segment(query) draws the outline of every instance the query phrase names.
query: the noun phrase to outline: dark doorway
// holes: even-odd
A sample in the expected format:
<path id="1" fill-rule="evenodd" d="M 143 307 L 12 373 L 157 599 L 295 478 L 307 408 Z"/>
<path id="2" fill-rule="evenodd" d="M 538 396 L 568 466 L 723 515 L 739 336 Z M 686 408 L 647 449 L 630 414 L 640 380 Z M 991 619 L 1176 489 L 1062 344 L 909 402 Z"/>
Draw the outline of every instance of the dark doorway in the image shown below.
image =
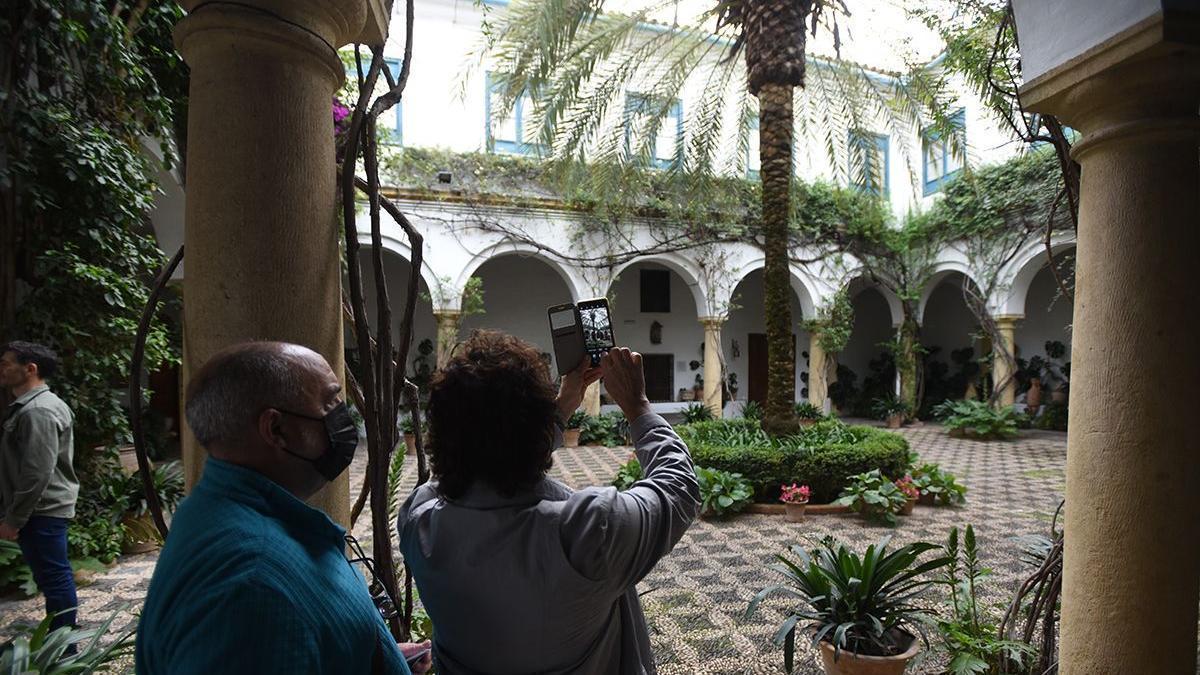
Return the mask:
<path id="1" fill-rule="evenodd" d="M 673 392 L 674 388 L 673 367 L 674 361 L 673 354 L 643 354 L 643 368 L 645 377 L 647 397 L 651 402 L 669 402 L 674 400 Z"/>
<path id="2" fill-rule="evenodd" d="M 748 337 L 748 383 L 747 400 L 765 404 L 767 390 L 768 368 L 768 356 L 767 338 L 765 333 L 750 333 Z M 795 357 L 795 334 L 792 338 L 792 346 L 793 360 Z"/>

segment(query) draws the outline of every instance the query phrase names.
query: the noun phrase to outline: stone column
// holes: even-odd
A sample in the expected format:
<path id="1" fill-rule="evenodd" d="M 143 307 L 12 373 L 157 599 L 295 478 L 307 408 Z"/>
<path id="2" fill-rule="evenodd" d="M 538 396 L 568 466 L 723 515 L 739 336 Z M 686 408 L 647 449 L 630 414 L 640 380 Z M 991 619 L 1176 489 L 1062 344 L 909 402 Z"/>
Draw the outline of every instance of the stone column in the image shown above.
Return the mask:
<path id="1" fill-rule="evenodd" d="M 582 409 L 588 416 L 596 416 L 600 414 L 601 403 L 600 396 L 600 383 L 596 382 L 586 387 L 582 405 Z"/>
<path id="2" fill-rule="evenodd" d="M 1009 362 L 1000 353 L 1001 348 L 1005 349 L 1015 365 L 1016 354 L 1015 335 L 1016 322 L 1023 317 L 1018 315 L 1001 315 L 994 318 L 1001 343 L 993 346 L 993 381 L 999 394 L 997 400 L 1001 406 L 1010 406 L 1014 404 L 1016 395 L 1017 383 L 1014 377 L 1015 373 Z"/>
<path id="3" fill-rule="evenodd" d="M 721 418 L 723 414 L 723 356 L 721 344 L 721 328 L 725 320 L 720 317 L 701 317 L 700 321 L 704 328 L 703 401 L 704 405 L 711 410 L 715 418 Z"/>
<path id="4" fill-rule="evenodd" d="M 808 401 L 821 410 L 825 412 L 828 395 L 828 357 L 820 342 L 821 335 L 819 331 L 810 334 L 808 373 Z"/>
<path id="5" fill-rule="evenodd" d="M 184 290 L 185 374 L 193 372 L 222 347 L 248 340 L 281 340 L 305 345 L 324 355 L 337 374 L 344 372 L 339 251 L 340 233 L 335 212 L 335 164 L 330 99 L 343 77 L 343 67 L 334 49 L 363 35 L 369 14 L 377 21 L 373 0 L 294 1 L 242 0 L 242 6 L 189 0 L 182 3 L 190 13 L 175 28 L 175 44 L 191 69 L 188 118 L 187 197 L 185 210 L 186 282 Z M 348 521 L 348 477 L 344 474 L 311 500 L 343 525 Z M 205 454 L 190 433 L 184 434 L 184 457 L 189 486 L 199 477 Z"/>
<path id="6" fill-rule="evenodd" d="M 1072 153 L 1083 169 L 1075 289 L 1067 471 L 1066 547 L 1060 662 L 1062 675 L 1105 673 L 1195 673 L 1197 652 L 1197 607 L 1200 573 L 1200 443 L 1188 421 L 1195 412 L 1195 385 L 1200 363 L 1195 337 L 1200 330 L 1200 299 L 1195 258 L 1200 248 L 1200 56 L 1194 48 L 1166 44 L 1162 22 L 1122 34 L 1025 86 L 1023 99 L 1033 110 L 1055 114 L 1083 134 Z M 1198 42 L 1195 30 L 1177 35 Z"/>
<path id="7" fill-rule="evenodd" d="M 442 368 L 448 363 L 459 340 L 459 332 L 462 315 L 461 311 L 455 310 L 438 310 L 433 313 L 437 324 L 436 343 L 436 364 L 438 368 Z"/>

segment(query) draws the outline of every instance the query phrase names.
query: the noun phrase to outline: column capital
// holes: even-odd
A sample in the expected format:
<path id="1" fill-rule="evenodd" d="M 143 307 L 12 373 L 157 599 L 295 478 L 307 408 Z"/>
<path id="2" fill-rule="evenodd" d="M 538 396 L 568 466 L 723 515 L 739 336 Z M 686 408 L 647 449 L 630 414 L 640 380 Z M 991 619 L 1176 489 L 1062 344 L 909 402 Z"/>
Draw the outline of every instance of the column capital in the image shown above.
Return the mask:
<path id="1" fill-rule="evenodd" d="M 704 316 L 698 317 L 698 321 L 706 328 L 712 328 L 719 329 L 726 321 L 728 317 L 718 316 Z"/>
<path id="2" fill-rule="evenodd" d="M 997 314 L 992 317 L 995 322 L 1000 326 L 1005 327 L 1012 327 L 1019 321 L 1024 320 L 1025 316 L 1024 314 Z"/>
<path id="3" fill-rule="evenodd" d="M 461 318 L 463 313 L 460 309 L 438 309 L 434 308 L 432 312 L 435 318 L 439 320 L 449 320 L 454 319 L 456 320 Z"/>
<path id="4" fill-rule="evenodd" d="M 203 8 L 207 0 L 181 0 L 181 5 L 192 15 L 199 16 L 212 12 L 240 12 L 246 14 L 252 13 L 284 22 L 313 33 L 332 50 L 355 41 L 367 44 L 381 44 L 386 38 L 389 19 L 383 0 L 240 0 L 237 4 L 215 3 Z"/>

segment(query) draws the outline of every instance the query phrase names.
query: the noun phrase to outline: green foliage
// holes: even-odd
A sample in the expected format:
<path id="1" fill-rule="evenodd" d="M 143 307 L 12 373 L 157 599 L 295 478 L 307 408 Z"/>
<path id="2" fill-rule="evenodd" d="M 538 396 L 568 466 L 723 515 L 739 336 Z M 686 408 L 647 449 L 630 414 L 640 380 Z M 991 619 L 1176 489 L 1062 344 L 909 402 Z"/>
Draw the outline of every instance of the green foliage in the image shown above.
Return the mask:
<path id="1" fill-rule="evenodd" d="M 0 589 L 6 589 L 12 587 L 17 587 L 24 596 L 31 597 L 37 594 L 38 590 L 32 575 L 32 571 L 25 562 L 19 544 L 13 541 L 5 540 L 0 540 Z"/>
<path id="2" fill-rule="evenodd" d="M 612 485 L 616 487 L 621 491 L 627 490 L 635 483 L 643 478 L 643 471 L 639 461 L 632 453 L 628 461 L 620 466 L 614 479 Z"/>
<path id="3" fill-rule="evenodd" d="M 752 502 L 753 490 L 751 485 L 741 474 L 699 467 L 696 472 L 701 499 L 701 515 L 723 517 L 739 512 Z"/>
<path id="4" fill-rule="evenodd" d="M 749 400 L 742 405 L 741 414 L 743 419 L 758 420 L 762 419 L 763 412 L 762 405 L 757 401 Z"/>
<path id="5" fill-rule="evenodd" d="M 154 489 L 165 514 L 173 511 L 184 495 L 183 467 L 180 460 L 153 465 L 152 472 Z M 149 508 L 139 470 L 128 477 L 125 487 L 125 513 L 135 516 L 141 516 L 149 512 Z"/>
<path id="6" fill-rule="evenodd" d="M 896 526 L 895 515 L 903 509 L 907 501 L 907 497 L 893 481 L 876 469 L 872 471 L 850 477 L 848 485 L 836 503 L 845 506 L 871 520 L 891 526 Z"/>
<path id="7" fill-rule="evenodd" d="M 884 420 L 897 415 L 904 416 L 908 415 L 911 411 L 907 403 L 900 400 L 894 396 L 873 399 L 872 410 L 873 414 L 877 419 Z"/>
<path id="8" fill-rule="evenodd" d="M 769 567 L 784 577 L 784 582 L 763 588 L 751 601 L 745 615 L 748 620 L 767 596 L 782 595 L 797 602 L 776 632 L 775 642 L 784 648 L 785 668 L 791 672 L 795 634 L 801 621 L 807 622 L 814 645 L 823 641 L 834 645 L 836 657 L 843 649 L 858 654 L 880 656 L 901 653 L 908 647 L 911 634 L 925 635 L 923 626 L 931 620 L 928 611 L 915 603 L 918 597 L 934 580 L 922 576 L 949 564 L 947 556 L 917 561 L 926 553 L 941 548 L 933 543 L 918 542 L 887 552 L 891 537 L 884 537 L 860 555 L 826 537 L 810 552 L 797 545 L 789 548 L 799 563 L 784 555 L 776 555 L 779 563 Z"/>
<path id="9" fill-rule="evenodd" d="M 585 445 L 599 445 L 607 447 L 613 447 L 627 445 L 627 423 L 621 413 L 606 413 L 596 416 L 586 416 L 580 426 L 580 444 Z"/>
<path id="10" fill-rule="evenodd" d="M 580 429 L 587 417 L 587 414 L 581 410 L 577 410 L 567 419 L 564 425 L 566 429 Z"/>
<path id="11" fill-rule="evenodd" d="M 953 474 L 945 471 L 938 465 L 934 463 L 925 463 L 912 469 L 911 476 L 914 484 L 919 490 L 921 495 L 930 497 L 935 505 L 955 505 L 965 502 L 966 486 L 959 484 Z"/>
<path id="12" fill-rule="evenodd" d="M 1033 422 L 1033 426 L 1039 429 L 1047 430 L 1060 431 L 1064 432 L 1068 430 L 1068 421 L 1069 413 L 1068 402 L 1050 402 L 1044 405 L 1041 412 Z"/>
<path id="13" fill-rule="evenodd" d="M 795 414 L 798 419 L 818 421 L 825 417 L 820 408 L 808 401 L 800 402 L 795 405 Z"/>
<path id="14" fill-rule="evenodd" d="M 685 424 L 712 420 L 714 417 L 710 408 L 702 403 L 694 403 L 689 405 L 682 410 L 682 414 Z"/>
<path id="15" fill-rule="evenodd" d="M 688 446 L 697 465 L 742 474 L 753 486 L 756 500 L 765 503 L 778 501 L 781 484 L 799 483 L 811 486 L 813 503 L 827 503 L 836 498 L 847 485 L 847 476 L 877 469 L 888 475 L 902 475 L 907 467 L 908 442 L 901 436 L 874 428 L 846 425 L 838 420 L 824 420 L 803 428 L 795 435 L 776 438 L 769 437 L 754 419 L 727 419 L 682 426 L 678 431 Z"/>
<path id="16" fill-rule="evenodd" d="M 50 630 L 51 617 L 46 617 L 35 627 L 19 628 L 16 635 L 0 646 L 0 673 L 31 675 L 53 675 L 86 674 L 109 671 L 117 662 L 128 658 L 133 650 L 133 631 L 129 631 L 102 645 L 103 639 L 107 636 L 114 621 L 126 608 L 121 606 L 96 628 L 87 630 L 65 626 Z M 68 655 L 67 650 L 74 645 L 76 653 Z"/>
<path id="17" fill-rule="evenodd" d="M 938 633 L 949 656 L 948 672 L 952 675 L 979 675 L 997 672 L 1023 672 L 1027 662 L 1034 653 L 1033 647 L 1022 642 L 999 639 L 998 625 L 979 604 L 977 588 L 991 576 L 991 570 L 981 565 L 973 526 L 967 524 L 960 548 L 958 527 L 952 528 L 944 546 L 945 557 L 951 562 L 942 569 L 940 582 L 946 586 L 949 594 L 950 618 L 937 621 Z"/>
<path id="18" fill-rule="evenodd" d="M 77 469 L 80 479 L 80 490 L 76 505 L 76 514 L 68 528 L 68 544 L 70 557 L 93 557 L 105 562 L 111 562 L 120 554 L 121 546 L 125 533 L 120 521 L 130 504 L 132 494 L 129 488 L 129 480 L 121 466 L 118 449 L 109 446 L 95 449 L 86 463 L 86 470 Z"/>
<path id="19" fill-rule="evenodd" d="M 819 308 L 816 319 L 806 320 L 802 322 L 807 331 L 819 334 L 819 345 L 828 354 L 835 354 L 844 350 L 850 339 L 854 321 L 854 311 L 848 288 L 842 288 L 835 293 L 829 304 Z"/>
<path id="20" fill-rule="evenodd" d="M 971 400 L 953 401 L 948 400 L 934 408 L 934 412 L 952 433 L 982 440 L 991 439 L 1010 439 L 1016 437 L 1020 414 L 1011 406 L 995 409 L 984 402 Z"/>

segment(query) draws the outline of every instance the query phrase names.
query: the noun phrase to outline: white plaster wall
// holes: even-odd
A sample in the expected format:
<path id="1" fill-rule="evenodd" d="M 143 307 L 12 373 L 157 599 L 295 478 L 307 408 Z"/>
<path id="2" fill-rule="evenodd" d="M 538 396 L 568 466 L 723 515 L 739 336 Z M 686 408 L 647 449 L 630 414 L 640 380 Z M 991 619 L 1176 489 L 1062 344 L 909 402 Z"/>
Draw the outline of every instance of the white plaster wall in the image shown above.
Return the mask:
<path id="1" fill-rule="evenodd" d="M 460 327 L 460 337 L 465 338 L 476 328 L 500 330 L 532 343 L 551 355 L 554 374 L 559 366 L 553 360 L 553 350 L 546 310 L 553 305 L 571 302 L 571 295 L 560 275 L 545 263 L 537 259 L 515 255 L 505 255 L 486 262 L 475 274 L 482 282 L 485 313 L 464 318 Z"/>
<path id="2" fill-rule="evenodd" d="M 750 386 L 749 371 L 749 334 L 754 333 L 765 333 L 763 283 L 762 269 L 750 273 L 734 288 L 733 299 L 738 307 L 731 311 L 722 331 L 722 345 L 727 373 L 736 373 L 738 382 L 737 400 L 747 401 Z M 795 376 L 797 400 L 803 400 L 802 390 L 806 387 L 800 376 L 807 371 L 807 360 L 804 355 L 808 350 L 810 338 L 809 333 L 802 328 L 803 315 L 799 300 L 793 292 L 791 299 L 791 309 L 796 339 L 796 361 Z M 735 357 L 732 346 L 734 339 L 738 342 L 740 354 Z"/>
<path id="3" fill-rule="evenodd" d="M 859 387 L 869 372 L 869 361 L 878 357 L 884 350 L 879 344 L 892 341 L 895 335 L 889 306 L 887 301 L 879 290 L 867 287 L 853 296 L 854 322 L 850 339 L 846 347 L 838 356 L 838 363 L 851 369 L 858 377 L 856 382 Z"/>
<path id="4" fill-rule="evenodd" d="M 1015 336 L 1020 358 L 1028 359 L 1035 355 L 1045 355 L 1044 344 L 1051 339 L 1063 342 L 1067 348 L 1065 360 L 1069 361 L 1071 357 L 1071 341 L 1070 326 L 1072 322 L 1072 303 L 1068 298 L 1058 296 L 1058 288 L 1049 267 L 1043 267 L 1034 278 L 1026 302 L 1025 318 L 1017 324 Z"/>
<path id="5" fill-rule="evenodd" d="M 664 266 L 651 263 L 635 263 L 622 272 L 613 283 L 609 298 L 613 321 L 614 337 L 617 344 L 645 354 L 674 354 L 674 385 L 672 391 L 693 386 L 695 377 L 703 368 L 693 371 L 689 367 L 689 361 L 701 359 L 701 346 L 704 338 L 703 327 L 699 322 L 695 302 L 684 280 L 672 270 L 670 274 L 670 291 L 671 311 L 667 313 L 644 313 L 640 311 L 640 269 L 668 269 Z M 662 324 L 662 344 L 650 344 L 650 327 L 655 320 Z"/>

